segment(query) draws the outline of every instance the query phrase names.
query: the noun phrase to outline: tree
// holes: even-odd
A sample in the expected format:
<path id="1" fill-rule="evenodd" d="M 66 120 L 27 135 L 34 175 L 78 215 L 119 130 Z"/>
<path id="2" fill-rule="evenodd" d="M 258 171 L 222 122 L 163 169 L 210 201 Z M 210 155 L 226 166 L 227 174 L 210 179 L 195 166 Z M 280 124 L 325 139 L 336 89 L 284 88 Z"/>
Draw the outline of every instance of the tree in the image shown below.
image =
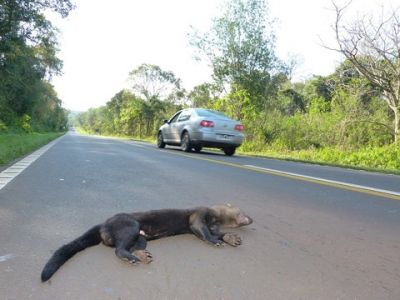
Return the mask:
<path id="1" fill-rule="evenodd" d="M 377 18 L 373 16 L 365 16 L 358 19 L 347 25 L 343 25 L 343 18 L 344 12 L 350 3 L 344 7 L 340 7 L 333 2 L 336 15 L 336 19 L 333 29 L 334 29 L 338 48 L 329 48 L 341 53 L 353 64 L 357 71 L 364 75 L 369 82 L 381 90 L 387 104 L 393 113 L 394 117 L 394 124 L 393 128 L 395 143 L 400 145 L 400 13 L 399 15 L 400 8 L 392 10 L 389 16 L 385 16 L 383 13 Z"/>
<path id="2" fill-rule="evenodd" d="M 183 92 L 181 88 L 181 80 L 175 76 L 173 72 L 163 70 L 158 66 L 150 64 L 143 64 L 129 73 L 130 79 L 132 82 L 132 86 L 134 93 L 148 101 L 155 100 L 169 100 L 173 102 L 183 97 Z"/>
<path id="3" fill-rule="evenodd" d="M 334 89 L 334 84 L 333 80 L 328 77 L 318 76 L 314 76 L 309 80 L 308 79 L 307 83 L 304 88 L 304 93 L 307 98 L 308 98 L 309 102 L 313 99 L 319 98 L 327 102 L 331 101 L 332 97 L 332 93 Z"/>
<path id="4" fill-rule="evenodd" d="M 251 97 L 247 91 L 238 87 L 233 87 L 230 92 L 226 96 L 221 98 L 217 100 L 214 106 L 217 110 L 221 110 L 227 113 L 231 117 L 238 120 L 243 120 L 247 117 L 250 117 L 251 114 L 249 110 L 253 106 L 249 105 Z"/>
<path id="5" fill-rule="evenodd" d="M 337 88 L 341 89 L 354 86 L 355 82 L 358 82 L 359 95 L 358 98 L 363 105 L 367 106 L 372 98 L 376 98 L 381 97 L 382 93 L 381 89 L 375 85 L 374 85 L 362 74 L 358 71 L 350 61 L 346 59 L 336 68 L 335 72 L 328 77 L 330 82 L 331 82 L 332 90 Z"/>
<path id="6" fill-rule="evenodd" d="M 43 77 L 46 73 L 50 74 L 54 71 L 59 73 L 61 66 L 61 62 L 55 57 L 56 47 L 56 38 L 55 34 L 56 30 L 45 16 L 43 11 L 50 10 L 59 14 L 65 18 L 74 7 L 70 0 L 5 0 L 0 3 L 0 64 L 0 70 L 7 64 L 8 60 L 16 56 L 21 55 L 20 51 L 24 48 L 32 49 L 32 52 L 23 51 L 22 55 L 27 55 L 34 61 L 35 69 Z"/>
<path id="7" fill-rule="evenodd" d="M 204 83 L 193 87 L 193 89 L 189 92 L 188 96 L 190 103 L 192 107 L 211 107 L 221 93 L 221 92 L 217 85 L 209 83 Z"/>
<path id="8" fill-rule="evenodd" d="M 49 78 L 61 71 L 62 63 L 56 56 L 57 49 L 56 30 L 46 18 L 44 12 L 49 10 L 58 13 L 64 18 L 74 6 L 69 0 L 5 0 L 0 2 L 0 118 L 10 125 L 18 118 L 28 115 L 36 114 L 45 126 L 51 124 L 51 128 L 62 127 L 61 123 L 57 125 L 53 124 L 57 120 L 64 123 L 65 118 L 55 116 L 51 122 L 46 118 L 42 118 L 44 105 L 43 100 L 49 95 L 54 101 L 53 102 L 58 108 L 47 106 L 47 113 L 66 113 L 61 108 L 61 104 L 46 85 Z"/>
<path id="9" fill-rule="evenodd" d="M 222 86 L 227 85 L 237 88 L 246 90 L 252 97 L 252 101 L 261 101 L 265 99 L 268 85 L 271 81 L 271 74 L 279 70 L 281 65 L 275 55 L 275 37 L 271 29 L 273 22 L 267 20 L 268 12 L 266 4 L 264 0 L 234 0 L 226 2 L 222 16 L 214 20 L 211 29 L 206 33 L 201 33 L 195 30 L 191 37 L 191 44 L 198 49 L 198 53 L 209 61 L 213 70 L 213 77 L 216 82 Z"/>

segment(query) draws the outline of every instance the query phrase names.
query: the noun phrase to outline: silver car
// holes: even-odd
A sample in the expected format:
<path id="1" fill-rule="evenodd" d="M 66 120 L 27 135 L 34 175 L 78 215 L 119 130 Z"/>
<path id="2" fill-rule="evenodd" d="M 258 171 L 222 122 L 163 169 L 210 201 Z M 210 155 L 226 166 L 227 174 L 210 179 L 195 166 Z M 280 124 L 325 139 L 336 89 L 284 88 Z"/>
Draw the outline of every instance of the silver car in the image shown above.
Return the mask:
<path id="1" fill-rule="evenodd" d="M 220 112 L 212 110 L 200 108 L 191 108 L 182 110 L 173 115 L 170 120 L 165 120 L 163 125 L 159 129 L 157 137 L 157 146 L 162 149 L 167 145 L 181 146 L 182 150 L 186 152 L 194 151 L 199 152 L 205 147 L 210 147 L 219 148 L 223 150 L 225 154 L 230 156 L 234 154 L 237 147 L 242 144 L 244 137 L 243 130 L 245 129 L 241 123 L 230 118 Z"/>

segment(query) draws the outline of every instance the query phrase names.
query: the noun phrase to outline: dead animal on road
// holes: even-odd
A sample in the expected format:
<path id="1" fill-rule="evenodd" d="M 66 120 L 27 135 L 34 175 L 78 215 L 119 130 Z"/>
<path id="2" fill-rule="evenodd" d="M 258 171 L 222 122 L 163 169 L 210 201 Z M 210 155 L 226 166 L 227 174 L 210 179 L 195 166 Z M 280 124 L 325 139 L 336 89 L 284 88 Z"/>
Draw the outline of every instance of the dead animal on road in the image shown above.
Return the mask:
<path id="1" fill-rule="evenodd" d="M 224 227 L 235 228 L 251 224 L 253 221 L 239 209 L 229 204 L 209 207 L 201 207 L 190 209 L 171 209 L 153 210 L 145 212 L 125 213 L 118 214 L 112 217 L 103 223 L 95 226 L 76 239 L 58 249 L 46 264 L 41 274 L 41 279 L 43 282 L 49 280 L 56 271 L 69 259 L 78 252 L 102 242 L 106 245 L 112 247 L 116 247 L 115 252 L 118 257 L 131 263 L 141 262 L 148 263 L 152 262 L 152 255 L 146 249 L 147 241 L 180 234 L 194 234 L 199 238 L 214 245 L 219 246 L 225 243 L 235 247 L 241 244 L 242 240 L 236 233 L 224 233 L 220 232 L 220 227 Z"/>

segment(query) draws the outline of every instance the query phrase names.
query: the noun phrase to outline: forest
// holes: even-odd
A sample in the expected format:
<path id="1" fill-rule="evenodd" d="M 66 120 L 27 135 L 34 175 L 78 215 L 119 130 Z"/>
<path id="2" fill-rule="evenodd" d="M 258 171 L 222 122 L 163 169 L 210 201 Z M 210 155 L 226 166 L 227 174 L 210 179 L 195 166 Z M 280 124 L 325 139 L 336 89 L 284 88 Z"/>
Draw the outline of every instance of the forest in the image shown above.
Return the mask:
<path id="1" fill-rule="evenodd" d="M 70 0 L 0 0 L 0 166 L 4 165 L 25 154 L 34 150 L 65 132 L 67 128 L 68 114 L 51 83 L 52 77 L 61 74 L 62 62 L 57 56 L 57 30 L 45 16 L 45 12 L 51 12 L 65 18 L 74 7 Z"/>
<path id="2" fill-rule="evenodd" d="M 246 139 L 240 150 L 247 153 L 265 154 L 271 156 L 370 168 L 400 170 L 399 130 L 400 64 L 400 35 L 399 31 L 400 17 L 397 10 L 393 10 L 385 22 L 373 23 L 373 18 L 356 20 L 349 24 L 342 25 L 342 17 L 346 8 L 335 6 L 336 20 L 332 33 L 337 38 L 337 48 L 330 48 L 343 54 L 343 60 L 333 73 L 327 76 L 315 75 L 303 82 L 294 82 L 291 78 L 296 62 L 285 62 L 276 57 L 273 24 L 268 15 L 267 2 L 260 0 L 234 0 L 226 2 L 220 17 L 215 19 L 207 32 L 200 32 L 195 29 L 189 35 L 190 42 L 200 62 L 209 64 L 212 69 L 212 81 L 196 86 L 189 92 L 182 88 L 181 79 L 171 71 L 162 70 L 158 65 L 143 64 L 128 73 L 130 88 L 119 91 L 104 106 L 79 114 L 76 120 L 78 126 L 87 132 L 105 135 L 115 135 L 154 139 L 160 125 L 176 111 L 185 107 L 205 107 L 221 111 L 234 118 L 242 121 L 245 127 Z"/>

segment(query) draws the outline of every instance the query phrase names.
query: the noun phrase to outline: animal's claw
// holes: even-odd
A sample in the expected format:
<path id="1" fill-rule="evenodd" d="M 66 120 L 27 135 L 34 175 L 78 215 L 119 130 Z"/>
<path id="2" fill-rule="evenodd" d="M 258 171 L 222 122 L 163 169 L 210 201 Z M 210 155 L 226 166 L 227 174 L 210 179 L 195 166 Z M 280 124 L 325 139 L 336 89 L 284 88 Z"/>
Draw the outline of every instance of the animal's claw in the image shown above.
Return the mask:
<path id="1" fill-rule="evenodd" d="M 225 244 L 223 241 L 219 240 L 214 240 L 210 242 L 215 246 L 218 247 L 224 246 Z"/>

